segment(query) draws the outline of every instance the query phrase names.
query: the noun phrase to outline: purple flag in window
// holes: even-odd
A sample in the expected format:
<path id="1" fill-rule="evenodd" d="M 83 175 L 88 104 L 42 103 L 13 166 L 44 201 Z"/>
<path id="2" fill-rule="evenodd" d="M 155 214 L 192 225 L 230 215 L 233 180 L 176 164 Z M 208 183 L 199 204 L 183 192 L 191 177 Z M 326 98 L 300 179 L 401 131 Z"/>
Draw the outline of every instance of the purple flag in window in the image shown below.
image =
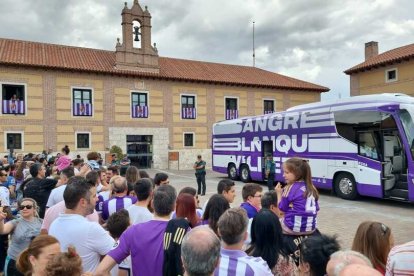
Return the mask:
<path id="1" fill-rule="evenodd" d="M 147 106 L 143 106 L 135 105 L 137 106 L 132 106 L 132 117 L 135 118 L 148 118 L 148 108 Z"/>
<path id="2" fill-rule="evenodd" d="M 188 107 L 184 107 L 186 108 L 182 108 L 182 118 L 185 119 L 195 119 L 196 117 L 196 108 Z"/>
<path id="3" fill-rule="evenodd" d="M 92 116 L 92 105 L 88 103 L 76 103 L 74 106 L 74 116 Z"/>
<path id="4" fill-rule="evenodd" d="M 232 109 L 227 109 L 226 112 L 226 119 L 229 120 L 238 118 L 238 110 Z"/>
<path id="5" fill-rule="evenodd" d="M 25 102 L 20 100 L 3 100 L 3 114 L 25 114 Z"/>

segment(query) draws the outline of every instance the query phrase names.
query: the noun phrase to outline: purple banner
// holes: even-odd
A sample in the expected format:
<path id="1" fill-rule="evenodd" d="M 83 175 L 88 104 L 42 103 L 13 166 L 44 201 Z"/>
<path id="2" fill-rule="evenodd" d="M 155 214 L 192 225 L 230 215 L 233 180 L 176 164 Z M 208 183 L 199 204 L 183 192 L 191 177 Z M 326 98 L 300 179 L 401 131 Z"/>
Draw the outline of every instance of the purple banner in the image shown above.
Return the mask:
<path id="1" fill-rule="evenodd" d="M 238 117 L 238 110 L 231 109 L 227 109 L 226 112 L 226 120 L 237 119 Z"/>
<path id="2" fill-rule="evenodd" d="M 74 107 L 73 114 L 75 116 L 92 116 L 92 104 L 86 103 L 76 103 L 75 105 L 74 103 Z"/>
<path id="3" fill-rule="evenodd" d="M 3 114 L 25 114 L 25 102 L 20 100 L 3 100 L 3 104 L 2 111 L 3 109 Z"/>
<path id="4" fill-rule="evenodd" d="M 137 106 L 132 106 L 132 117 L 135 118 L 148 118 L 148 106 L 141 106 L 135 105 Z"/>
<path id="5" fill-rule="evenodd" d="M 186 107 L 188 108 L 182 108 L 182 119 L 196 119 L 196 108 L 192 108 Z"/>

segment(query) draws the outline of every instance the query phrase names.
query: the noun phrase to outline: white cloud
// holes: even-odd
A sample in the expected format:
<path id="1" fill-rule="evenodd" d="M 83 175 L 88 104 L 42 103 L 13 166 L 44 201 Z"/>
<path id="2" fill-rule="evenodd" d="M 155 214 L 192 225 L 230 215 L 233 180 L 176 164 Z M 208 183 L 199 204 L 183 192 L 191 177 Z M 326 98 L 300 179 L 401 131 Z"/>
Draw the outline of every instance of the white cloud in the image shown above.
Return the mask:
<path id="1" fill-rule="evenodd" d="M 156 42 L 160 55 L 165 56 L 246 65 L 252 65 L 252 22 L 255 21 L 256 66 L 329 87 L 332 91 L 322 98 L 337 97 L 340 93 L 343 97 L 349 94 L 349 77 L 342 72 L 364 60 L 364 43 L 373 40 L 379 42 L 380 52 L 412 43 L 414 35 L 414 21 L 412 17 L 414 2 L 407 0 L 351 0 L 347 1 L 335 0 L 298 0 L 294 1 L 272 0 L 206 0 L 139 0 L 142 7 L 147 5 L 152 17 L 152 42 Z M 103 49 L 114 50 L 117 37 L 121 37 L 121 11 L 124 6 L 124 0 L 75 0 L 67 1 L 45 0 L 1 0 L 0 10 L 5 11 L 0 18 L 0 37 L 20 39 Z M 128 7 L 132 6 L 133 0 L 128 0 Z"/>

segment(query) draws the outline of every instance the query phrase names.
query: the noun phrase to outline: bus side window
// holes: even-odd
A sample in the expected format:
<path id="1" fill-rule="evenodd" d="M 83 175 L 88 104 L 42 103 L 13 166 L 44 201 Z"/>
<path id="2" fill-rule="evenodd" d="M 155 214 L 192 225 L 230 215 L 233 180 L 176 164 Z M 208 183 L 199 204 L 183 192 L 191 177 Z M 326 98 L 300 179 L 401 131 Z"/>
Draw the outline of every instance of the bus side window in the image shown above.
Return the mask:
<path id="1" fill-rule="evenodd" d="M 376 146 L 373 135 L 373 133 L 369 132 L 361 132 L 363 133 L 359 133 L 359 155 L 378 160 L 378 154 Z"/>

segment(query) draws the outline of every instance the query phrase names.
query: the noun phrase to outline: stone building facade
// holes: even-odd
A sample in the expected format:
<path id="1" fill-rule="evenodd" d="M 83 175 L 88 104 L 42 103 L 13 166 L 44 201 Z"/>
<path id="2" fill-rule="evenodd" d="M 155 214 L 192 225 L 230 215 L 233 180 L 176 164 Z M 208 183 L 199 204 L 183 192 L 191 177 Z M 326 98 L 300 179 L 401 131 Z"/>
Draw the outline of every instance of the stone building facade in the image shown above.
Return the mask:
<path id="1" fill-rule="evenodd" d="M 284 110 L 291 106 L 320 100 L 320 93 L 329 91 L 328 88 L 252 67 L 159 57 L 156 47 L 151 44 L 151 17 L 147 7 L 143 10 L 136 0 L 130 9 L 126 5 L 122 11 L 123 38 L 117 42 L 116 52 L 0 38 L 0 83 L 2 103 L 0 118 L 0 133 L 4 138 L 4 143 L 0 145 L 0 151 L 6 155 L 11 146 L 16 152 L 40 152 L 46 148 L 57 152 L 66 144 L 76 153 L 83 155 L 92 150 L 105 153 L 114 145 L 120 146 L 138 167 L 190 169 L 197 154 L 202 154 L 207 163 L 211 165 L 211 137 L 212 125 L 217 121 Z M 135 48 L 133 42 L 137 35 L 141 42 L 141 48 Z"/>
<path id="2" fill-rule="evenodd" d="M 414 97 L 414 44 L 404 46 L 384 52 L 379 55 L 378 42 L 372 41 L 365 44 L 365 61 L 346 70 L 345 73 L 350 76 L 350 84 L 351 96 L 382 93 L 403 93 Z"/>

